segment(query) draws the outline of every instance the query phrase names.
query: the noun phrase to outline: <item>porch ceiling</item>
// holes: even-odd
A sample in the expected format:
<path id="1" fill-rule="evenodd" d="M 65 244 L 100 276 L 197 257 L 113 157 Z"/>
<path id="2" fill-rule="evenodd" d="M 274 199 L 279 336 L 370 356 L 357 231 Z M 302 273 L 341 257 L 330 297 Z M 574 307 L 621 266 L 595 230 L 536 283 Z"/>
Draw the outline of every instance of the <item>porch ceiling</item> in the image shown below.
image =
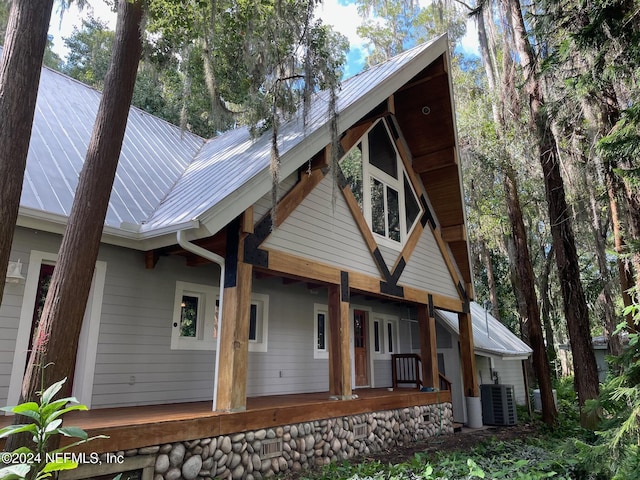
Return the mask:
<path id="1" fill-rule="evenodd" d="M 461 173 L 456 147 L 456 137 L 452 99 L 450 95 L 450 81 L 444 56 L 441 56 L 411 80 L 394 95 L 396 117 L 412 155 L 414 171 L 419 175 L 424 185 L 443 232 L 450 232 L 444 237 L 450 248 L 462 277 L 468 285 L 471 281 L 471 276 L 465 227 L 465 216 L 461 184 Z"/>

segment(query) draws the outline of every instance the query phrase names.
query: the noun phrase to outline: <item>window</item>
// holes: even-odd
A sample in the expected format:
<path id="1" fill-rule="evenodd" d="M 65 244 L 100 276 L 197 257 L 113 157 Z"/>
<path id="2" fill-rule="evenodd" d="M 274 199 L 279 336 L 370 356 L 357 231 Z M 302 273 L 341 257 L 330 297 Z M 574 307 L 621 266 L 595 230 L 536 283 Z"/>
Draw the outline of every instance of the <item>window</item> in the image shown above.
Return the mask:
<path id="1" fill-rule="evenodd" d="M 219 306 L 219 288 L 210 286 L 179 281 L 176 284 L 176 291 L 172 330 L 171 349 L 212 350 L 217 349 Z M 267 352 L 268 312 L 268 305 L 269 299 L 267 295 L 252 294 L 251 301 L 249 324 L 249 351 Z"/>
<path id="2" fill-rule="evenodd" d="M 422 207 L 405 171 L 402 160 L 395 147 L 384 119 L 380 119 L 340 161 L 342 171 L 357 201 L 370 228 L 380 243 L 396 248 L 400 248 L 415 226 L 422 212 Z"/>
<path id="3" fill-rule="evenodd" d="M 328 349 L 329 335 L 328 330 L 329 324 L 328 309 L 326 305 L 314 304 L 314 359 L 324 359 L 328 358 Z"/>
<path id="4" fill-rule="evenodd" d="M 211 286 L 177 281 L 173 315 L 171 349 L 213 350 L 216 346 L 217 338 L 217 313 L 216 298 L 217 288 Z"/>
<path id="5" fill-rule="evenodd" d="M 268 295 L 258 294 L 252 293 L 251 297 L 251 301 L 249 325 L 249 351 L 258 352 L 266 352 L 268 345 L 268 322 L 269 300 Z"/>
<path id="6" fill-rule="evenodd" d="M 30 349 L 43 306 L 50 280 L 53 267 L 57 260 L 57 254 L 33 250 L 30 253 L 20 312 L 20 319 L 17 331 L 6 404 L 15 405 L 19 403 L 21 386 L 27 362 L 27 353 Z M 73 378 L 68 380 L 72 387 L 72 395 L 82 403 L 90 407 L 92 397 L 95 366 L 103 296 L 107 265 L 104 261 L 96 261 L 90 292 L 84 314 Z"/>
<path id="7" fill-rule="evenodd" d="M 398 333 L 398 318 L 391 315 L 373 313 L 372 335 L 374 357 L 378 359 L 390 359 L 392 354 L 398 352 Z"/>

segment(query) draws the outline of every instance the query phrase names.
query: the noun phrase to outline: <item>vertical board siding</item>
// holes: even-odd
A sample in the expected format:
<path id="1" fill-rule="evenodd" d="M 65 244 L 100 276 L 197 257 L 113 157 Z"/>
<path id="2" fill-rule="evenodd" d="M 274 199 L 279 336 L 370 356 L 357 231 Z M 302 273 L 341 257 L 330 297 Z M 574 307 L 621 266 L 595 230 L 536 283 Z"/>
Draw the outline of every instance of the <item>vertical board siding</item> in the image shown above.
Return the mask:
<path id="1" fill-rule="evenodd" d="M 429 227 L 425 229 L 417 245 L 409 259 L 400 279 L 399 283 L 408 286 L 451 297 L 458 298 L 458 293 L 445 262 Z"/>
<path id="2" fill-rule="evenodd" d="M 265 242 L 265 246 L 331 265 L 379 277 L 380 273 L 369 251 L 338 187 L 334 185 L 331 175 L 327 175 L 320 183 L 301 203 L 287 219 Z"/>

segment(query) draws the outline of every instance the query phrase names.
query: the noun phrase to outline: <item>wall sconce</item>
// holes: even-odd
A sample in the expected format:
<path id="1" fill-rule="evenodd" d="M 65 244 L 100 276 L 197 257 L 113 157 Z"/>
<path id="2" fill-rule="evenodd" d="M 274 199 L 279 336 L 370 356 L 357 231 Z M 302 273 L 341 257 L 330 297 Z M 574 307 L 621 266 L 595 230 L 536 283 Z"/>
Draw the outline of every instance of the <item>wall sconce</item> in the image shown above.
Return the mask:
<path id="1" fill-rule="evenodd" d="M 25 279 L 21 272 L 22 266 L 20 259 L 16 262 L 9 261 L 5 282 L 8 283 L 19 283 Z"/>

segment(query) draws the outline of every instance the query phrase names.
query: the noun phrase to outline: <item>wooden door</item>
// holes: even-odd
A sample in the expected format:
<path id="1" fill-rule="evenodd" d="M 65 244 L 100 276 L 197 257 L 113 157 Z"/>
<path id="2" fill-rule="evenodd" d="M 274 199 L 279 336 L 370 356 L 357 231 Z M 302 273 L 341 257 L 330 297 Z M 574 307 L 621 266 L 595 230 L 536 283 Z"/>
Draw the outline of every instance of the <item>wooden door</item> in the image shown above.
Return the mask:
<path id="1" fill-rule="evenodd" d="M 354 361 L 355 383 L 355 387 L 369 386 L 368 373 L 368 359 L 367 324 L 367 312 L 360 310 L 354 310 L 353 324 L 354 340 Z"/>

